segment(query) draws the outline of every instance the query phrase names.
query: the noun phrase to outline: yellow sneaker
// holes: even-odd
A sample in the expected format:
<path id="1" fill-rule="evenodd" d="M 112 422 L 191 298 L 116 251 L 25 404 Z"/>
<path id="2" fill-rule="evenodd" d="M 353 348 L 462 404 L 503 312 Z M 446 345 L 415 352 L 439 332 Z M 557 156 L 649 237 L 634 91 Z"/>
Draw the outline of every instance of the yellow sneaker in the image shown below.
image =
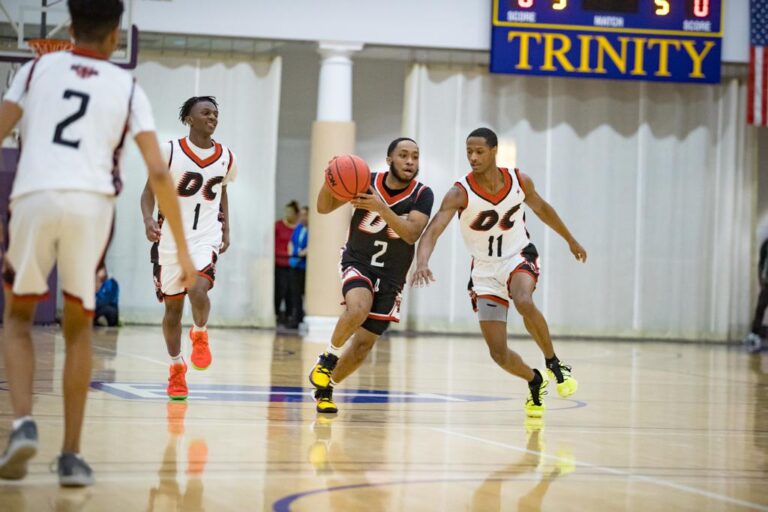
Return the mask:
<path id="1" fill-rule="evenodd" d="M 312 369 L 309 375 L 309 381 L 316 389 L 325 389 L 330 387 L 331 375 L 338 361 L 338 357 L 332 354 L 325 352 L 319 356 L 318 360 Z"/>
<path id="2" fill-rule="evenodd" d="M 549 366 L 547 368 L 547 374 L 549 378 L 557 383 L 556 388 L 560 397 L 567 398 L 573 395 L 578 389 L 578 381 L 571 376 L 571 366 L 563 364 L 564 363 L 558 361 L 555 365 Z"/>
<path id="3" fill-rule="evenodd" d="M 332 399 L 333 389 L 331 386 L 324 389 L 317 389 L 314 394 L 314 396 L 316 403 L 316 409 L 318 413 L 337 413 L 338 409 Z"/>
<path id="4" fill-rule="evenodd" d="M 546 408 L 543 402 L 542 397 L 547 394 L 546 387 L 547 389 L 548 382 L 537 370 L 533 370 L 541 376 L 542 380 L 540 385 L 535 387 L 529 386 L 529 393 L 525 403 L 525 407 L 524 407 L 526 414 L 529 418 L 541 418 L 543 415 Z"/>

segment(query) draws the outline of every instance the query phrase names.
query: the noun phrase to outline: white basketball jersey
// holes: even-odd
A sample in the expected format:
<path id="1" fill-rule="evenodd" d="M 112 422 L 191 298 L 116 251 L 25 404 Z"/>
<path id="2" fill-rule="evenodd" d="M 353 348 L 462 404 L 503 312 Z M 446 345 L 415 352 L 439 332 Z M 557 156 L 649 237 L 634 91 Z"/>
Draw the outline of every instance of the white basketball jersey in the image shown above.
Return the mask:
<path id="1" fill-rule="evenodd" d="M 222 220 L 220 216 L 221 193 L 222 187 L 234 181 L 237 172 L 234 155 L 228 148 L 214 141 L 214 147 L 205 149 L 196 146 L 186 137 L 171 141 L 163 146 L 163 150 L 169 162 L 169 169 L 176 187 L 186 239 L 190 252 L 200 249 L 218 251 L 222 240 Z M 176 261 L 176 245 L 168 224 L 163 222 L 159 247 L 160 264 L 169 264 Z"/>
<path id="2" fill-rule="evenodd" d="M 106 60 L 77 49 L 70 52 L 58 52 L 45 55 L 20 67 L 4 99 L 17 104 L 24 110 L 20 123 L 21 154 L 11 198 L 42 190 L 75 190 L 114 195 L 120 192 L 121 186 L 118 164 L 125 137 L 129 133 L 133 136 L 142 132 L 155 130 L 150 104 L 145 94 L 129 73 Z"/>
<path id="3" fill-rule="evenodd" d="M 499 168 L 503 176 L 504 186 L 497 194 L 492 195 L 480 187 L 471 172 L 455 184 L 466 192 L 467 200 L 466 206 L 460 213 L 460 229 L 466 245 L 475 260 L 484 261 L 500 261 L 520 253 L 531 242 L 525 226 L 525 194 L 520 183 L 519 172 L 516 168 L 513 174 L 507 168 Z"/>

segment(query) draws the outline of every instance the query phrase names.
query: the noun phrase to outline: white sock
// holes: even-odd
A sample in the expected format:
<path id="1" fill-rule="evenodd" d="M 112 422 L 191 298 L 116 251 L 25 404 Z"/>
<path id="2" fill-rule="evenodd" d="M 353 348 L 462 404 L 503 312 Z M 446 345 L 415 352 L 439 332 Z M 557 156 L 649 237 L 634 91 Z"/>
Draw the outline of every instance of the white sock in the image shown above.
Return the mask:
<path id="1" fill-rule="evenodd" d="M 12 425 L 12 429 L 15 430 L 19 428 L 25 421 L 32 421 L 32 416 L 22 416 L 24 417 L 17 418 L 13 420 Z"/>
<path id="2" fill-rule="evenodd" d="M 343 349 L 343 347 L 336 347 L 331 343 L 329 343 L 329 345 L 327 349 L 326 348 L 326 352 L 334 355 L 338 357 L 340 357 L 342 353 Z"/>
<path id="3" fill-rule="evenodd" d="M 207 326 L 203 325 L 205 326 L 200 327 L 196 325 L 193 323 L 192 331 L 195 332 L 207 331 Z"/>
<path id="4" fill-rule="evenodd" d="M 176 356 L 171 356 L 171 360 L 173 365 L 180 364 L 184 364 L 184 360 L 182 355 L 181 352 Z"/>

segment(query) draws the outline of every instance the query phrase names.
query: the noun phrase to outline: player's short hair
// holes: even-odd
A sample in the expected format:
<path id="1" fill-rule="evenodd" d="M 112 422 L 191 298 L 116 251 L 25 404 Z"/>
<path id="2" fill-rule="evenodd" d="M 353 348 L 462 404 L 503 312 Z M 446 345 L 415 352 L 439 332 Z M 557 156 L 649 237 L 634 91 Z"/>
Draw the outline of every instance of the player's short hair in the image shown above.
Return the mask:
<path id="1" fill-rule="evenodd" d="M 401 137 L 394 139 L 389 145 L 387 151 L 387 156 L 390 157 L 400 142 L 405 141 L 410 141 L 417 145 L 416 141 L 410 138 L 406 137 Z"/>
<path id="2" fill-rule="evenodd" d="M 490 129 L 485 127 L 481 127 L 474 130 L 467 136 L 467 139 L 474 137 L 484 138 L 488 146 L 492 148 L 498 146 L 498 138 L 495 132 Z"/>
<path id="3" fill-rule="evenodd" d="M 179 113 L 179 118 L 182 124 L 186 124 L 185 118 L 190 114 L 192 109 L 197 103 L 204 102 L 209 102 L 213 104 L 218 111 L 219 106 L 214 96 L 193 96 L 185 101 L 181 107 Z"/>
<path id="4" fill-rule="evenodd" d="M 75 38 L 82 41 L 97 42 L 104 40 L 107 35 L 119 25 L 121 17 L 124 11 L 124 5 L 122 0 L 68 0 L 67 2 L 72 22 L 71 23 Z"/>

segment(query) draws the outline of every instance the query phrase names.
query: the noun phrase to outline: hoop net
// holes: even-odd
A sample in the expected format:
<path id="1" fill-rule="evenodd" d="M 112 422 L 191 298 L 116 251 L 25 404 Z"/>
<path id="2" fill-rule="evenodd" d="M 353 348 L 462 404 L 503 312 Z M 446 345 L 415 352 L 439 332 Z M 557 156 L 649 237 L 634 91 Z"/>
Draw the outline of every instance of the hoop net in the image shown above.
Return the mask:
<path id="1" fill-rule="evenodd" d="M 60 51 L 70 50 L 75 46 L 70 41 L 59 39 L 31 39 L 26 41 L 29 46 L 34 52 L 37 57 L 49 53 Z"/>

